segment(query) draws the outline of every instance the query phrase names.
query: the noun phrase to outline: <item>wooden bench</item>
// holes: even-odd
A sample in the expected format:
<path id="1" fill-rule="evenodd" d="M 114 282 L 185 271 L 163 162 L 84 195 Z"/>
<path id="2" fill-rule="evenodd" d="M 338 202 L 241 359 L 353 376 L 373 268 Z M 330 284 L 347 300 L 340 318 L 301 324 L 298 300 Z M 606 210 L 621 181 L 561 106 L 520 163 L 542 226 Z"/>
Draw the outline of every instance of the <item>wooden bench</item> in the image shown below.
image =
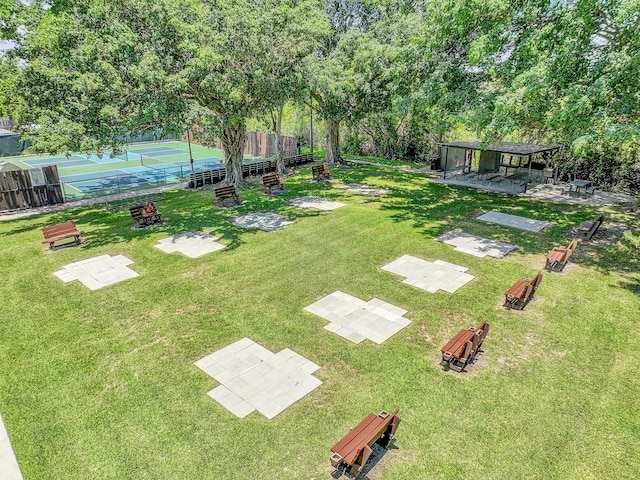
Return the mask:
<path id="1" fill-rule="evenodd" d="M 462 330 L 441 349 L 442 355 L 441 365 L 446 369 L 451 369 L 460 372 L 470 363 L 474 360 L 489 330 L 489 324 L 486 321 L 477 328 L 470 328 L 466 330 Z"/>
<path id="2" fill-rule="evenodd" d="M 333 453 L 330 458 L 331 465 L 337 469 L 349 470 L 356 478 L 362 468 L 373 453 L 371 446 L 376 443 L 386 450 L 401 420 L 396 409 L 392 414 L 382 410 L 378 415 L 371 413 L 330 449 Z"/>
<path id="3" fill-rule="evenodd" d="M 262 181 L 264 189 L 264 193 L 271 194 L 273 189 L 284 191 L 284 186 L 277 173 L 270 173 L 262 176 Z"/>
<path id="4" fill-rule="evenodd" d="M 594 221 L 586 221 L 580 224 L 577 229 L 576 234 L 577 237 L 586 241 L 590 240 L 595 234 L 599 227 L 602 223 L 604 219 L 604 215 L 600 214 Z"/>
<path id="5" fill-rule="evenodd" d="M 312 170 L 313 180 L 320 181 L 318 180 L 326 179 L 330 179 L 331 177 L 330 173 L 327 168 L 326 164 L 322 163 L 324 164 L 316 165 L 312 165 Z"/>
<path id="6" fill-rule="evenodd" d="M 78 246 L 81 242 L 80 235 L 84 234 L 84 232 L 77 229 L 75 224 L 72 220 L 64 223 L 42 228 L 42 232 L 44 237 L 43 244 L 48 243 L 50 249 L 55 249 L 55 242 L 67 239 L 72 239 L 72 241 L 64 243 L 65 245 L 74 243 Z"/>
<path id="7" fill-rule="evenodd" d="M 575 249 L 577 245 L 577 240 L 575 239 L 570 242 L 567 248 L 561 247 L 555 247 L 547 254 L 546 259 L 545 269 L 558 272 L 562 270 Z"/>
<path id="8" fill-rule="evenodd" d="M 505 292 L 505 301 L 504 306 L 508 309 L 514 308 L 522 311 L 529 301 L 534 298 L 535 293 L 542 279 L 542 275 L 539 271 L 531 280 L 527 279 L 518 281 Z"/>
<path id="9" fill-rule="evenodd" d="M 156 207 L 155 202 L 150 202 L 143 205 L 135 206 L 130 208 L 130 213 L 134 223 L 134 227 L 140 228 L 156 224 L 162 222 L 161 218 L 161 214 Z"/>
<path id="10" fill-rule="evenodd" d="M 230 186 L 216 188 L 214 191 L 216 199 L 216 206 L 223 208 L 227 206 L 233 206 L 242 205 L 234 185 L 228 185 Z"/>

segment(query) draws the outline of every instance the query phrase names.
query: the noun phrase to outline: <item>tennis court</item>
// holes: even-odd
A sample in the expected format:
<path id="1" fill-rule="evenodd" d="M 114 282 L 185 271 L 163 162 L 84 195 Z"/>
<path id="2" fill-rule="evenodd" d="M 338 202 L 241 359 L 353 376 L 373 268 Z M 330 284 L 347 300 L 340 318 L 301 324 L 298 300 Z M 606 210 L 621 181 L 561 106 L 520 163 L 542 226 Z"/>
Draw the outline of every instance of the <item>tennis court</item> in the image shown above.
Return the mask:
<path id="1" fill-rule="evenodd" d="M 139 149 L 132 149 L 127 152 L 117 155 L 113 155 L 109 152 L 98 154 L 85 155 L 79 154 L 68 157 L 64 156 L 60 156 L 28 160 L 22 160 L 25 164 L 32 168 L 38 168 L 51 165 L 57 165 L 61 168 L 84 166 L 113 163 L 125 161 L 139 161 L 144 162 L 145 158 L 152 159 L 156 157 L 175 156 L 177 155 L 184 156 L 188 155 L 188 151 L 168 146 L 156 146 Z"/>
<path id="2" fill-rule="evenodd" d="M 80 174 L 61 176 L 60 180 L 68 187 L 80 192 L 89 192 L 145 183 L 164 182 L 187 177 L 191 172 L 190 161 L 181 161 L 174 164 L 162 164 L 162 167 L 140 166 Z M 194 162 L 194 171 L 198 172 L 212 169 L 225 168 L 218 158 L 209 158 Z"/>

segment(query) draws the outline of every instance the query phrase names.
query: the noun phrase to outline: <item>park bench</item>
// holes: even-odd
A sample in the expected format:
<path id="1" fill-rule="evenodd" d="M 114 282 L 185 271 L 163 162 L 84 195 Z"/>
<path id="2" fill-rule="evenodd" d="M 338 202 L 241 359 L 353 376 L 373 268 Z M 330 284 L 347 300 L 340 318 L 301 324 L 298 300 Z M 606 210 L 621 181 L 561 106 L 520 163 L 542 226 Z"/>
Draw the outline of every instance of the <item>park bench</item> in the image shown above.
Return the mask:
<path id="1" fill-rule="evenodd" d="M 399 410 L 397 408 L 392 414 L 382 410 L 378 415 L 371 413 L 355 427 L 350 430 L 342 439 L 331 448 L 333 454 L 330 458 L 331 465 L 337 469 L 349 470 L 355 478 L 373 453 L 371 446 L 376 443 L 386 450 L 401 420 L 397 414 Z"/>
<path id="2" fill-rule="evenodd" d="M 463 371 L 466 366 L 473 361 L 480 350 L 480 348 L 489 330 L 489 324 L 486 321 L 477 328 L 472 327 L 466 330 L 462 330 L 457 334 L 441 349 L 442 355 L 441 365 L 446 369 L 452 369 L 459 372 Z"/>
<path id="3" fill-rule="evenodd" d="M 578 227 L 576 231 L 576 236 L 581 239 L 587 241 L 591 239 L 598 229 L 602 223 L 604 219 L 604 215 L 600 214 L 594 221 L 586 221 L 581 223 Z"/>
<path id="4" fill-rule="evenodd" d="M 161 214 L 156 208 L 155 202 L 150 202 L 143 205 L 135 206 L 130 208 L 130 213 L 134 223 L 134 228 L 140 228 L 163 222 L 161 219 Z"/>
<path id="5" fill-rule="evenodd" d="M 547 254 L 546 259 L 545 269 L 558 272 L 562 270 L 575 249 L 577 245 L 577 240 L 575 239 L 570 242 L 567 248 L 561 247 L 555 247 Z"/>
<path id="6" fill-rule="evenodd" d="M 55 242 L 67 239 L 73 239 L 73 241 L 64 243 L 69 245 L 74 243 L 78 246 L 81 242 L 80 235 L 84 234 L 84 232 L 77 229 L 73 221 L 69 221 L 64 223 L 42 228 L 44 239 L 41 243 L 49 243 L 50 250 L 56 247 Z"/>
<path id="7" fill-rule="evenodd" d="M 312 170 L 313 180 L 320 181 L 318 180 L 326 179 L 330 179 L 331 177 L 330 173 L 327 168 L 326 164 L 322 163 L 324 164 L 316 165 L 312 165 Z"/>
<path id="8" fill-rule="evenodd" d="M 542 279 L 542 275 L 539 271 L 531 280 L 527 279 L 518 281 L 505 292 L 505 301 L 504 306 L 508 309 L 514 308 L 522 311 L 529 301 L 534 298 L 535 293 Z"/>
<path id="9" fill-rule="evenodd" d="M 284 186 L 277 173 L 270 173 L 262 176 L 262 181 L 264 189 L 264 193 L 271 194 L 273 189 L 284 191 Z"/>
<path id="10" fill-rule="evenodd" d="M 223 208 L 226 206 L 233 206 L 242 205 L 234 185 L 228 185 L 230 186 L 221 187 L 214 189 L 215 196 L 216 200 L 216 206 Z M 225 202 L 230 203 L 229 205 L 226 205 Z M 227 201 L 231 200 L 231 202 Z"/>

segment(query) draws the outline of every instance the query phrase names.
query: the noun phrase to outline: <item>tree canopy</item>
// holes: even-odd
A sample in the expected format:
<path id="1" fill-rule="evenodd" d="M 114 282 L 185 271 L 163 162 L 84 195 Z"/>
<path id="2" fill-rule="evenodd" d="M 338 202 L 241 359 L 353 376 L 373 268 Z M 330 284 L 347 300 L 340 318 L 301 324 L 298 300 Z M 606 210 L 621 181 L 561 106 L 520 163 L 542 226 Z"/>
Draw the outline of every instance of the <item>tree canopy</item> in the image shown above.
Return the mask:
<path id="1" fill-rule="evenodd" d="M 25 4 L 16 0 L 0 0 L 0 38 L 12 39 L 17 45 L 0 60 L 0 95 L 4 115 L 12 113 L 22 125 L 39 125 L 42 130 L 33 148 L 51 152 L 119 148 L 127 133 L 155 126 L 178 132 L 197 124 L 204 144 L 221 138 L 227 159 L 229 182 L 238 183 L 247 120 L 273 112 L 275 121 L 285 102 L 310 103 L 325 122 L 327 161 L 340 160 L 340 126 L 347 129 L 346 148 L 353 153 L 422 159 L 434 151 L 436 143 L 459 135 L 494 140 L 560 143 L 566 146 L 564 168 L 576 170 L 598 182 L 639 190 L 640 102 L 640 4 L 635 0 L 532 0 L 445 0 L 441 2 L 394 0 L 125 0 L 115 3 L 99 0 L 63 0 Z M 272 126 L 279 133 L 278 120 Z"/>

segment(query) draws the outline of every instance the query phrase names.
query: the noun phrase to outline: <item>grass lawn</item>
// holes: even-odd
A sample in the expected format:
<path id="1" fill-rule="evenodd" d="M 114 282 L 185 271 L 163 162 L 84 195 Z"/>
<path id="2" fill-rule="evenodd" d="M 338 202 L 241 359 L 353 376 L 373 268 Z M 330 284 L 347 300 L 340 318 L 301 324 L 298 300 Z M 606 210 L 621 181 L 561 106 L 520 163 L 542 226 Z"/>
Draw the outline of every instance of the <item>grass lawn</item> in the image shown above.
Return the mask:
<path id="1" fill-rule="evenodd" d="M 424 176 L 369 166 L 333 171 L 343 182 L 359 182 L 394 190 L 392 195 L 375 199 L 332 188 L 329 183 L 309 183 L 310 168 L 285 181 L 289 192 L 279 197 L 264 197 L 256 187 L 240 193 L 245 205 L 229 210 L 212 209 L 213 191 L 173 191 L 158 205 L 166 225 L 135 231 L 128 211 L 107 213 L 96 205 L 0 223 L 0 297 L 3 301 L 0 329 L 0 410 L 25 479 L 332 479 L 328 449 L 369 413 L 399 408 L 402 420 L 391 448 L 367 475 L 371 479 L 570 479 L 636 479 L 640 468 L 640 328 L 640 252 L 622 240 L 604 235 L 594 243 L 580 243 L 564 274 L 545 274 L 535 300 L 522 312 L 503 309 L 504 291 L 518 279 L 529 278 L 543 267 L 545 254 L 554 245 L 567 244 L 566 230 L 596 216 L 596 209 L 530 201 L 429 182 Z M 315 374 L 324 384 L 270 421 L 256 411 L 240 420 L 205 394 L 219 384 L 192 363 L 246 336 L 274 352 L 289 348 L 323 367 Z M 376 297 L 407 310 L 412 324 L 379 346 L 367 340 L 357 346 L 323 329 L 327 322 L 302 309 L 337 289 L 366 301 Z M 429 260 L 439 259 L 468 267 L 475 279 L 453 294 L 426 292 L 401 283 L 402 279 L 380 267 L 406 253 Z M 51 273 L 67 264 L 106 253 L 129 257 L 140 276 L 93 292 L 76 281 L 65 285 Z M 480 360 L 463 374 L 441 371 L 440 349 L 457 331 L 486 321 L 492 324 Z M 432 238 L 453 229 L 514 244 L 520 248 L 503 259 L 474 258 Z M 160 238 L 189 230 L 217 235 L 228 248 L 196 259 L 161 252 L 153 246 Z M 86 245 L 45 252 L 40 227 L 74 219 L 86 233 Z M 473 217 L 489 209 L 554 222 L 543 233 L 532 234 L 478 221 Z M 272 233 L 237 228 L 227 221 L 231 216 L 256 211 L 277 211 L 297 223 Z M 333 212 L 303 211 L 285 205 L 286 198 L 314 194 L 348 204 Z M 603 229 L 618 222 L 639 231 L 638 218 L 609 209 Z"/>

